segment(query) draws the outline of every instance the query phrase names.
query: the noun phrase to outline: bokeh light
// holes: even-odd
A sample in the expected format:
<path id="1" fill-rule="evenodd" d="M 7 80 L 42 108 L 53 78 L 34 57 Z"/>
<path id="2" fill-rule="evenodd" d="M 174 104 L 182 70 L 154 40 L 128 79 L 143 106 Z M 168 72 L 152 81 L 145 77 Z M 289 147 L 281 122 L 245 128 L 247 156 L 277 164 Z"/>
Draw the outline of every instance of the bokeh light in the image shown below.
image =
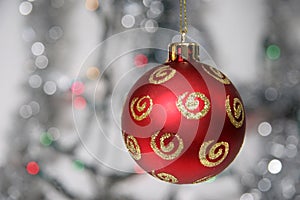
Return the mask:
<path id="1" fill-rule="evenodd" d="M 40 137 L 40 143 L 45 146 L 50 146 L 52 144 L 53 140 L 52 136 L 49 134 L 49 133 L 45 132 L 41 134 Z"/>
<path id="2" fill-rule="evenodd" d="M 22 105 L 19 111 L 19 113 L 21 116 L 22 117 L 26 119 L 27 119 L 32 116 L 32 108 L 28 105 Z"/>
<path id="3" fill-rule="evenodd" d="M 71 88 L 71 92 L 75 95 L 79 95 L 83 94 L 84 90 L 84 88 L 85 88 L 83 83 L 79 81 L 76 81 L 72 83 Z"/>
<path id="4" fill-rule="evenodd" d="M 121 20 L 122 25 L 126 28 L 132 28 L 134 26 L 135 22 L 135 17 L 132 15 L 126 14 L 128 15 L 124 15 Z"/>
<path id="5" fill-rule="evenodd" d="M 134 59 L 134 63 L 136 67 L 144 67 L 148 62 L 148 60 L 147 56 L 146 56 L 143 54 L 139 54 L 135 56 Z"/>
<path id="6" fill-rule="evenodd" d="M 252 194 L 250 193 L 244 193 L 240 198 L 240 200 L 255 200 Z"/>
<path id="7" fill-rule="evenodd" d="M 146 21 L 144 27 L 145 25 L 145 30 L 148 32 L 152 33 L 156 32 L 158 28 L 158 24 L 157 21 L 150 19 Z"/>
<path id="8" fill-rule="evenodd" d="M 86 9 L 92 11 L 94 11 L 98 9 L 99 7 L 99 1 L 97 0 L 86 0 L 85 5 Z"/>
<path id="9" fill-rule="evenodd" d="M 98 79 L 98 78 L 100 74 L 100 72 L 98 68 L 96 67 L 89 67 L 86 73 L 87 78 L 91 80 L 94 80 Z"/>
<path id="10" fill-rule="evenodd" d="M 23 15 L 29 15 L 32 11 L 33 7 L 32 3 L 31 3 L 27 1 L 23 1 L 20 5 L 19 8 L 19 12 Z"/>
<path id="11" fill-rule="evenodd" d="M 28 81 L 30 86 L 33 88 L 38 88 L 40 87 L 42 83 L 42 79 L 39 75 L 35 74 L 30 76 Z"/>
<path id="12" fill-rule="evenodd" d="M 266 89 L 265 92 L 265 98 L 269 101 L 273 101 L 277 99 L 278 95 L 278 93 L 276 89 L 272 87 L 270 87 Z"/>
<path id="13" fill-rule="evenodd" d="M 38 114 L 40 110 L 40 106 L 39 103 L 35 102 L 37 101 L 33 101 L 29 103 L 30 108 L 31 106 L 32 114 L 34 115 Z"/>
<path id="14" fill-rule="evenodd" d="M 48 58 L 46 56 L 42 55 L 38 56 L 37 56 L 35 60 L 35 64 L 37 68 L 41 69 L 45 69 L 48 65 Z"/>
<path id="15" fill-rule="evenodd" d="M 270 45 L 267 47 L 266 54 L 268 58 L 272 60 L 276 60 L 280 58 L 281 52 L 281 51 L 280 47 L 274 44 Z"/>
<path id="16" fill-rule="evenodd" d="M 61 27 L 59 26 L 52 26 L 49 30 L 49 37 L 54 40 L 56 40 L 60 39 L 63 35 L 63 31 Z"/>
<path id="17" fill-rule="evenodd" d="M 268 165 L 268 171 L 272 174 L 278 174 L 282 169 L 282 165 L 281 161 L 277 160 L 278 159 L 274 159 L 270 161 Z"/>
<path id="18" fill-rule="evenodd" d="M 272 185 L 270 180 L 268 178 L 265 178 L 261 179 L 258 183 L 258 189 L 263 192 L 266 192 L 270 190 Z"/>
<path id="19" fill-rule="evenodd" d="M 38 56 L 43 54 L 45 50 L 45 47 L 43 43 L 39 42 L 36 42 L 32 45 L 31 50 L 33 54 L 33 55 Z"/>
<path id="20" fill-rule="evenodd" d="M 85 169 L 85 165 L 82 161 L 77 159 L 78 160 L 74 160 L 73 163 L 73 167 L 74 165 L 75 169 L 80 170 L 84 170 Z"/>
<path id="21" fill-rule="evenodd" d="M 81 96 L 78 96 L 74 98 L 73 104 L 75 109 L 79 110 L 83 110 L 86 106 L 87 103 L 86 102 L 85 98 Z"/>
<path id="22" fill-rule="evenodd" d="M 52 81 L 47 81 L 44 85 L 43 89 L 46 94 L 48 95 L 52 95 L 56 92 L 57 88 L 56 83 Z"/>
<path id="23" fill-rule="evenodd" d="M 28 163 L 27 164 L 26 169 L 28 173 L 28 174 L 33 175 L 37 175 L 39 173 L 40 169 L 40 168 L 37 162 L 33 161 L 32 161 Z"/>
<path id="24" fill-rule="evenodd" d="M 259 124 L 258 129 L 258 133 L 262 136 L 267 136 L 271 134 L 272 130 L 272 126 L 267 122 L 263 122 Z"/>
<path id="25" fill-rule="evenodd" d="M 47 132 L 51 137 L 52 140 L 55 141 L 59 139 L 60 135 L 60 130 L 58 128 L 54 127 L 50 127 Z"/>

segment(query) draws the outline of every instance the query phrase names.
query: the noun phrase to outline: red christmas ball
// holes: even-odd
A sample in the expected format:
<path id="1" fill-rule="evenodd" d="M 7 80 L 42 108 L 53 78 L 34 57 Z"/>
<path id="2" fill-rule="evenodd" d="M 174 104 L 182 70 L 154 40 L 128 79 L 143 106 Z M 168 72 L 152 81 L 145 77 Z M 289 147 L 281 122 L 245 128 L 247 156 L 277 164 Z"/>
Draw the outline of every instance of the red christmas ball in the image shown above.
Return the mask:
<path id="1" fill-rule="evenodd" d="M 141 167 L 151 175 L 163 181 L 180 184 L 198 183 L 215 176 L 227 167 L 234 159 L 238 153 L 243 142 L 245 131 L 245 114 L 243 105 L 240 95 L 229 79 L 217 69 L 202 63 L 198 59 L 199 46 L 194 43 L 175 43 L 170 46 L 169 61 L 148 71 L 137 81 L 130 91 L 124 106 L 122 116 L 122 131 L 126 147 L 133 158 Z"/>

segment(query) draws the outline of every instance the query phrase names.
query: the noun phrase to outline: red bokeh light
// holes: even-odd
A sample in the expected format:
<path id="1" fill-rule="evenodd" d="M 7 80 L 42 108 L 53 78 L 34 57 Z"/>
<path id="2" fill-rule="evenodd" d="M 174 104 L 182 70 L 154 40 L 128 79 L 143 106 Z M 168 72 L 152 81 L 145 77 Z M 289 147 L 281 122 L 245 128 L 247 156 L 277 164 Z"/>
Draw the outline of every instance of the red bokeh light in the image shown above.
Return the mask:
<path id="1" fill-rule="evenodd" d="M 78 96 L 74 98 L 73 104 L 75 108 L 76 109 L 81 110 L 85 108 L 87 103 L 84 97 L 80 96 Z"/>
<path id="2" fill-rule="evenodd" d="M 76 95 L 81 95 L 84 91 L 84 84 L 82 82 L 76 81 L 72 84 L 71 88 L 71 92 Z"/>
<path id="3" fill-rule="evenodd" d="M 37 163 L 33 161 L 32 161 L 28 163 L 26 167 L 27 172 L 32 175 L 34 175 L 38 174 L 40 169 L 38 163 Z"/>
<path id="4" fill-rule="evenodd" d="M 136 55 L 134 59 L 134 63 L 136 67 L 141 67 L 145 66 L 148 62 L 148 60 L 147 56 L 146 56 L 143 54 L 140 54 Z"/>

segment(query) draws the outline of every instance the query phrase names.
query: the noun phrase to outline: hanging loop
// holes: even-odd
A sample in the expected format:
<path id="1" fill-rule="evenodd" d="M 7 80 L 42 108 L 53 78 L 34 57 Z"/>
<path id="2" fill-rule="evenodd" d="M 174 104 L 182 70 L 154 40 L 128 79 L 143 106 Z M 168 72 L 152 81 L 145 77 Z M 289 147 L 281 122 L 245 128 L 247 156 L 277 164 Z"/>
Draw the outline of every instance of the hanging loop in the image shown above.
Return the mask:
<path id="1" fill-rule="evenodd" d="M 180 19 L 180 30 L 181 38 L 181 42 L 185 42 L 185 36 L 188 30 L 187 25 L 187 15 L 186 4 L 186 0 L 179 0 L 180 7 L 180 11 L 179 15 Z"/>

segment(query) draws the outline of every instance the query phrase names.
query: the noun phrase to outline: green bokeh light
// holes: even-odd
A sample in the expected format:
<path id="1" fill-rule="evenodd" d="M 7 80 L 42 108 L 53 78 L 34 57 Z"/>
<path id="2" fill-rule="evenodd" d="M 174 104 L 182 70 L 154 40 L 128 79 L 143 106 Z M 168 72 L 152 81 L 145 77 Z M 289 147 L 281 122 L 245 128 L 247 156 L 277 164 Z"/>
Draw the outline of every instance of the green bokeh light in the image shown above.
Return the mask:
<path id="1" fill-rule="evenodd" d="M 279 46 L 272 44 L 273 45 L 269 45 L 266 50 L 266 54 L 268 58 L 272 60 L 276 60 L 280 58 L 281 52 L 281 50 Z"/>
<path id="2" fill-rule="evenodd" d="M 46 133 L 42 133 L 40 137 L 40 141 L 42 145 L 46 146 L 50 146 L 52 144 L 53 140 L 52 136 L 48 133 L 44 132 Z"/>
<path id="3" fill-rule="evenodd" d="M 74 167 L 78 170 L 84 170 L 85 166 L 83 162 L 77 159 L 78 160 L 74 160 L 73 163 Z"/>
<path id="4" fill-rule="evenodd" d="M 213 182 L 218 178 L 215 176 L 211 178 L 204 182 L 206 182 L 207 183 L 212 183 Z"/>

